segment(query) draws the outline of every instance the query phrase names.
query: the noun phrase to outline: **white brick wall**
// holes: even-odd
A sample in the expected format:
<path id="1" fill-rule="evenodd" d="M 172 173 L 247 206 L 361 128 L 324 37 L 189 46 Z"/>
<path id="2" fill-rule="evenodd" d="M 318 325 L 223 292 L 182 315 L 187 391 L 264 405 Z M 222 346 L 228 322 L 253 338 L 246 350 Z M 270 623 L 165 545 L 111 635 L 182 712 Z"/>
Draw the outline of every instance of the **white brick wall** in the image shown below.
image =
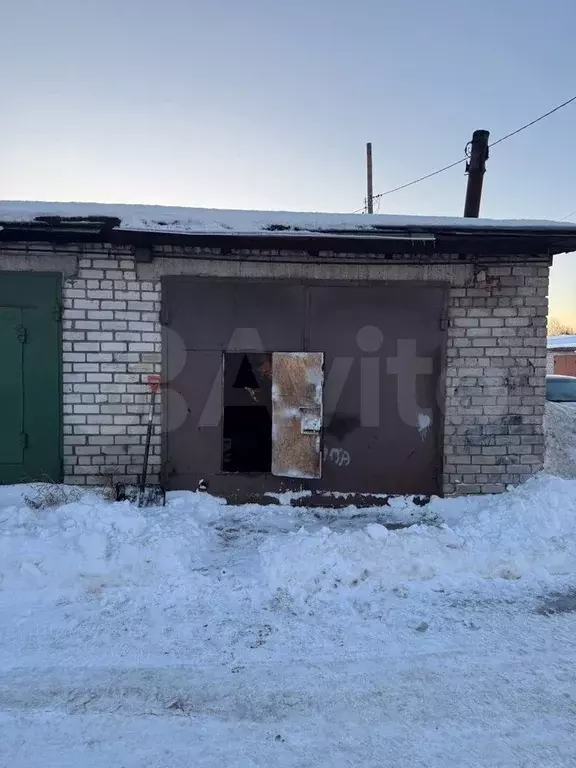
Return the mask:
<path id="1" fill-rule="evenodd" d="M 100 248 L 92 246 L 79 257 L 77 274 L 63 283 L 63 414 L 65 482 L 81 484 L 105 484 L 112 475 L 132 482 L 141 470 L 146 429 L 148 390 L 146 383 L 149 374 L 161 373 L 160 282 L 137 280 L 135 264 L 129 248 Z M 157 397 L 156 426 L 150 457 L 151 480 L 156 479 L 160 468 L 160 424 L 161 402 Z"/>
<path id="2" fill-rule="evenodd" d="M 444 458 L 444 490 L 446 494 L 500 492 L 509 484 L 517 484 L 542 468 L 545 444 L 543 425 L 545 401 L 547 299 L 549 267 L 527 264 L 519 266 L 499 266 L 485 269 L 486 280 L 471 281 L 466 287 L 450 288 Z"/>
<path id="3" fill-rule="evenodd" d="M 509 484 L 517 484 L 542 468 L 545 448 L 543 418 L 545 403 L 546 335 L 549 269 L 547 256 L 514 265 L 486 264 L 479 256 L 476 262 L 461 259 L 459 254 L 437 256 L 448 263 L 352 264 L 259 263 L 242 261 L 242 253 L 238 253 L 238 261 L 216 261 L 201 258 L 215 252 L 167 246 L 156 251 L 163 256 L 142 267 L 142 273 L 157 279 L 164 274 L 188 274 L 261 278 L 335 279 L 346 280 L 441 282 L 448 286 L 448 323 L 443 469 L 443 489 L 446 494 L 501 492 Z M 183 259 L 184 253 L 194 258 Z"/>
<path id="4" fill-rule="evenodd" d="M 517 265 L 485 266 L 479 270 L 469 259 L 437 255 L 447 263 L 325 264 L 264 260 L 260 263 L 245 261 L 240 251 L 236 260 L 217 260 L 218 249 L 156 247 L 154 261 L 136 266 L 129 247 L 33 244 L 14 244 L 2 250 L 0 269 L 61 270 L 65 279 L 63 297 L 64 457 L 66 482 L 101 485 L 111 473 L 132 481 L 140 471 L 146 427 L 147 375 L 161 372 L 160 279 L 163 274 L 193 274 L 218 277 L 426 281 L 431 280 L 449 285 L 444 446 L 444 490 L 447 494 L 502 491 L 507 484 L 518 483 L 541 468 L 544 454 L 543 416 L 545 401 L 547 295 L 549 270 L 547 257 Z M 151 460 L 153 479 L 160 469 L 160 406 L 158 402 Z"/>

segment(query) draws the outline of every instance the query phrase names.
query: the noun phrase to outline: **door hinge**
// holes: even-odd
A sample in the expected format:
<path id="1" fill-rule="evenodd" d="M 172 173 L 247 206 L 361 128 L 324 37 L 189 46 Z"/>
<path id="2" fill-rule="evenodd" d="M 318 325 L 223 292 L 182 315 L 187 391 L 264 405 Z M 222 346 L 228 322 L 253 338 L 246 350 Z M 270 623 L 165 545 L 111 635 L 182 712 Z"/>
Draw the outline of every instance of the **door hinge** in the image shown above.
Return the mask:
<path id="1" fill-rule="evenodd" d="M 444 331 L 448 330 L 449 324 L 448 315 L 446 311 L 445 310 L 441 312 L 440 321 L 440 331 Z"/>
<path id="2" fill-rule="evenodd" d="M 161 306 L 160 313 L 160 324 L 164 326 L 170 325 L 170 315 L 168 306 L 166 302 L 163 302 Z"/>
<path id="3" fill-rule="evenodd" d="M 62 320 L 63 314 L 63 308 L 62 303 L 58 302 L 57 302 L 54 308 L 53 313 L 53 317 L 54 321 L 58 322 Z"/>
<path id="4" fill-rule="evenodd" d="M 25 432 L 21 432 L 20 435 L 20 443 L 23 450 L 27 450 L 29 441 L 28 437 L 28 434 Z"/>
<path id="5" fill-rule="evenodd" d="M 18 325 L 15 329 L 17 338 L 19 342 L 23 344 L 26 343 L 27 339 L 27 329 L 22 325 Z"/>

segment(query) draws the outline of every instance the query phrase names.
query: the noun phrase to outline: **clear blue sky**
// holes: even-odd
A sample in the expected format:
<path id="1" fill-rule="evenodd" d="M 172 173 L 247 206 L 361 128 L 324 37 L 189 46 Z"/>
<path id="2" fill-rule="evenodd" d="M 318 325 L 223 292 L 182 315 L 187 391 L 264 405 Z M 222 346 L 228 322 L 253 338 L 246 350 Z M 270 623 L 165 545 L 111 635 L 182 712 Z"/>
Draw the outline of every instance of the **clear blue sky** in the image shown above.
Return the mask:
<path id="1" fill-rule="evenodd" d="M 0 51 L 0 198 L 158 203 L 214 207 L 349 211 L 361 207 L 364 195 L 364 144 L 370 139 L 374 144 L 376 192 L 390 188 L 459 158 L 474 128 L 487 128 L 494 140 L 576 94 L 575 0 L 486 0 L 482 5 L 465 0 L 100 0 L 0 0 L 3 30 Z M 489 163 L 482 215 L 492 217 L 561 218 L 576 210 L 576 103 L 493 150 Z M 466 182 L 461 167 L 382 200 L 381 212 L 460 215 Z M 576 255 L 557 258 L 553 274 L 552 313 L 576 322 Z"/>

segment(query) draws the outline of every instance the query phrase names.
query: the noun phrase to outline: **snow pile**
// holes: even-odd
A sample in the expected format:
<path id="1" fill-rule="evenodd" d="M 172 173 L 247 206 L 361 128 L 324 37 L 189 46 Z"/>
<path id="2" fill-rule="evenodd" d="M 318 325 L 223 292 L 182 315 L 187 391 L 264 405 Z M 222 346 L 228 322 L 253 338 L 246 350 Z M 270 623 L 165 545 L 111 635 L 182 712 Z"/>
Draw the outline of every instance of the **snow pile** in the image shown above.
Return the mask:
<path id="1" fill-rule="evenodd" d="M 204 493 L 171 493 L 166 508 L 139 509 L 127 502 L 109 503 L 88 492 L 80 501 L 54 509 L 37 511 L 26 508 L 17 495 L 8 500 L 4 490 L 0 498 L 0 581 L 0 592 L 35 589 L 95 591 L 141 587 L 154 592 L 161 604 L 166 589 L 181 600 L 190 598 L 261 605 L 280 592 L 301 603 L 316 595 L 326 599 L 337 591 L 361 589 L 365 592 L 396 589 L 406 582 L 458 590 L 467 584 L 477 590 L 480 582 L 521 579 L 528 586 L 576 573 L 576 480 L 542 475 L 502 495 L 435 499 L 424 509 L 403 498 L 403 514 L 421 522 L 402 529 L 390 530 L 380 523 L 386 519 L 386 506 L 366 517 L 355 510 L 342 510 L 320 522 L 296 509 L 279 506 L 265 508 L 230 506 Z"/>
<path id="2" fill-rule="evenodd" d="M 467 550 L 470 554 L 470 564 L 481 575 L 508 578 L 518 578 L 528 575 L 545 577 L 550 574 L 566 574 L 576 570 L 576 480 L 565 480 L 557 477 L 542 475 L 530 479 L 524 484 L 501 496 L 467 499 L 467 510 L 460 521 L 453 526 L 456 533 L 464 538 Z"/>
<path id="3" fill-rule="evenodd" d="M 546 581 L 551 575 L 562 575 L 576 571 L 576 482 L 542 475 L 503 495 L 445 500 L 435 499 L 429 510 L 453 520 L 452 525 L 429 526 L 419 525 L 393 532 L 380 525 L 372 524 L 360 530 L 337 533 L 326 527 L 313 533 L 303 529 L 289 536 L 271 538 L 259 548 L 266 580 L 272 592 L 284 589 L 293 599 L 304 600 L 312 594 L 332 592 L 339 587 L 356 587 L 364 583 L 380 588 L 392 588 L 406 581 L 434 581 L 446 585 L 465 580 L 532 578 Z"/>
<path id="4" fill-rule="evenodd" d="M 564 477 L 576 477 L 576 403 L 561 403 L 547 402 L 545 416 L 546 451 L 545 468 L 547 472 Z"/>
<path id="5" fill-rule="evenodd" d="M 184 509 L 179 498 L 170 508 L 147 510 L 138 508 L 127 502 L 115 503 L 105 502 L 95 494 L 85 493 L 81 501 L 54 509 L 32 510 L 18 502 L 0 509 L 0 589 L 36 589 L 41 588 L 62 589 L 76 587 L 88 589 L 135 584 L 160 584 L 188 578 L 192 569 L 200 563 L 210 542 L 209 533 L 201 522 L 218 502 L 205 496 L 200 505 L 191 493 Z"/>
<path id="6" fill-rule="evenodd" d="M 452 570 L 458 557 L 457 552 L 463 545 L 463 541 L 448 528 L 433 528 L 420 525 L 394 532 L 378 524 L 369 524 L 365 529 L 340 533 L 326 527 L 311 533 L 303 529 L 285 538 L 270 539 L 261 546 L 260 553 L 267 582 L 272 591 L 285 590 L 293 599 L 304 600 L 309 596 L 321 592 L 332 592 L 339 587 L 357 587 L 365 582 L 390 588 L 406 580 L 429 580 L 442 571 Z"/>

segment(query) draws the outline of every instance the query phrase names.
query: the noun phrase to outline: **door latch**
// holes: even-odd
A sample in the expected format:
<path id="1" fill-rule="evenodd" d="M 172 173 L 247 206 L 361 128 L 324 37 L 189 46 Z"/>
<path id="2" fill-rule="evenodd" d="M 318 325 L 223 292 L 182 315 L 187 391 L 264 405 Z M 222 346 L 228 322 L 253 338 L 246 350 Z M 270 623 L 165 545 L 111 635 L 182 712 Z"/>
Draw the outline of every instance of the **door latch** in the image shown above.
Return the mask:
<path id="1" fill-rule="evenodd" d="M 27 330 L 24 326 L 20 324 L 20 325 L 16 326 L 16 335 L 19 342 L 23 344 L 26 343 L 27 339 Z"/>
<path id="2" fill-rule="evenodd" d="M 321 430 L 322 423 L 321 422 L 321 418 L 317 410 L 308 409 L 304 408 L 300 408 L 301 420 L 301 434 L 318 434 Z"/>

